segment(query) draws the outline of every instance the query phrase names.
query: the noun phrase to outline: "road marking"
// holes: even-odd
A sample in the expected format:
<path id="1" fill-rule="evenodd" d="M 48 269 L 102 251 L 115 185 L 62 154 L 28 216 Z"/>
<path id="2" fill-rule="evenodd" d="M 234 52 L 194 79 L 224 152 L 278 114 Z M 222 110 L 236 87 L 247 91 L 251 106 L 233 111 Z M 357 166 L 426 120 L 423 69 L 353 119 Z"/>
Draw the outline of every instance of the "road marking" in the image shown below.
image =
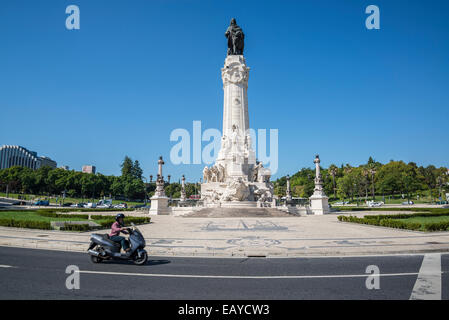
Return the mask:
<path id="1" fill-rule="evenodd" d="M 15 268 L 15 267 L 8 265 L 0 265 L 0 268 Z"/>
<path id="2" fill-rule="evenodd" d="M 415 284 L 411 295 L 409 300 L 441 300 L 441 293 L 442 289 L 441 284 L 441 254 L 437 253 L 424 254 L 424 258 Z"/>
<path id="3" fill-rule="evenodd" d="M 136 273 L 113 272 L 101 271 L 80 270 L 79 273 L 92 274 L 115 275 L 130 276 L 153 277 L 192 278 L 210 278 L 233 279 L 303 279 L 326 278 L 365 278 L 369 276 L 369 274 L 338 275 L 303 275 L 269 276 L 240 276 L 212 275 L 198 275 L 176 274 L 158 274 Z M 402 273 L 380 274 L 381 277 L 414 276 L 419 273 Z"/>

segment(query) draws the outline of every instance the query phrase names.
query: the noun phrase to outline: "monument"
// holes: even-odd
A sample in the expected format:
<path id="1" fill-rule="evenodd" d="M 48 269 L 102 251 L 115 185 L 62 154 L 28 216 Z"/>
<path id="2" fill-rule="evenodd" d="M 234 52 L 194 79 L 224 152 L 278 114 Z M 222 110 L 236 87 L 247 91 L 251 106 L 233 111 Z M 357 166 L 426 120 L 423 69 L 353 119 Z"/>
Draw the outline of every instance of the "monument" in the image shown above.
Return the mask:
<path id="1" fill-rule="evenodd" d="M 322 177 L 320 171 L 320 160 L 319 155 L 316 155 L 314 162 L 316 167 L 315 186 L 313 195 L 309 198 L 310 200 L 310 208 L 313 214 L 318 215 L 326 214 L 330 212 L 328 202 L 328 198 L 325 194 L 323 188 L 323 184 Z"/>
<path id="2" fill-rule="evenodd" d="M 203 171 L 203 182 L 201 186 L 201 197 L 205 206 L 236 207 L 248 207 L 255 206 L 261 202 L 271 202 L 273 197 L 273 186 L 270 182 L 271 171 L 263 167 L 262 163 L 256 161 L 256 157 L 252 145 L 249 126 L 248 99 L 247 95 L 249 72 L 243 53 L 244 45 L 244 33 L 233 18 L 225 34 L 228 41 L 227 57 L 221 70 L 224 94 L 223 115 L 223 128 L 221 142 L 221 147 L 214 165 L 210 167 L 205 167 Z"/>
<path id="3" fill-rule="evenodd" d="M 170 214 L 170 209 L 168 206 L 168 198 L 165 193 L 165 183 L 162 172 L 162 166 L 164 163 L 162 156 L 160 156 L 158 162 L 158 172 L 156 182 L 156 188 L 154 196 L 150 198 L 151 202 L 151 206 L 148 214 L 157 215 L 166 215 Z"/>

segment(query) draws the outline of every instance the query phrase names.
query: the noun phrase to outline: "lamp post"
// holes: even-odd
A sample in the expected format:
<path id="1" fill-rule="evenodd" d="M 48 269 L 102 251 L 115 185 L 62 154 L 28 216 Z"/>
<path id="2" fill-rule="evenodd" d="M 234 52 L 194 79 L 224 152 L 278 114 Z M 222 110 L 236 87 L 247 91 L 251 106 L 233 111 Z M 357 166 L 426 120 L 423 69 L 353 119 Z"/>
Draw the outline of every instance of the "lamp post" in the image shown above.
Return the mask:
<path id="1" fill-rule="evenodd" d="M 437 179 L 439 188 L 439 200 L 442 201 L 442 178 L 440 175 Z"/>
<path id="2" fill-rule="evenodd" d="M 171 175 L 167 175 L 167 179 L 168 185 L 170 185 L 170 181 Z M 171 187 L 169 190 L 169 197 L 171 201 L 171 196 L 172 192 L 171 191 Z"/>
<path id="3" fill-rule="evenodd" d="M 144 196 L 144 204 L 146 207 L 147 201 L 147 189 L 148 181 L 146 177 L 144 177 L 142 178 L 146 180 L 145 181 Z"/>
<path id="4" fill-rule="evenodd" d="M 355 192 L 357 189 L 357 185 L 358 184 L 354 183 L 354 189 L 353 193 L 355 196 Z M 357 202 L 357 208 L 359 206 L 358 191 L 357 192 L 356 200 Z"/>

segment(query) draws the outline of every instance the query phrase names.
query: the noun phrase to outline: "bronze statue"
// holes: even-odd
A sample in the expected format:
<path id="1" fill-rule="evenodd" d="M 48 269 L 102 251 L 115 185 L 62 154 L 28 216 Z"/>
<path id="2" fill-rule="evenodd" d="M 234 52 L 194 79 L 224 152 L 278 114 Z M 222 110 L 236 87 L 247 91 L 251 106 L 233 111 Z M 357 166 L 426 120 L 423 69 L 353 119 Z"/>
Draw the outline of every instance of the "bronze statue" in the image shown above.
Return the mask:
<path id="1" fill-rule="evenodd" d="M 227 55 L 243 55 L 244 43 L 244 34 L 241 28 L 237 25 L 236 20 L 235 18 L 232 18 L 230 24 L 225 33 L 226 38 L 227 36 L 228 42 L 228 46 Z"/>

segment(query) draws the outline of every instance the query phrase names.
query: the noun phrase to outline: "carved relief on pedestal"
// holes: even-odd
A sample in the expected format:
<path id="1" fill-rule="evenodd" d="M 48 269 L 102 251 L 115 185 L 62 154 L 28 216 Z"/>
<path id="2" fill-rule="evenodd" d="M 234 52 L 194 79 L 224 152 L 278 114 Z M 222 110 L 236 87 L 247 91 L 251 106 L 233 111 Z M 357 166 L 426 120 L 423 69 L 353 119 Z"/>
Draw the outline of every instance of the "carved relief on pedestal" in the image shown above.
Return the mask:
<path id="1" fill-rule="evenodd" d="M 204 167 L 203 172 L 203 179 L 204 183 L 215 182 L 224 182 L 226 177 L 226 172 L 225 167 L 220 164 L 215 164 L 215 165 L 209 168 L 208 166 Z"/>
<path id="2" fill-rule="evenodd" d="M 224 87 L 230 83 L 237 84 L 243 84 L 247 85 L 248 80 L 249 76 L 249 69 L 246 65 L 243 56 L 228 56 L 225 62 L 225 67 L 221 69 L 222 73 L 223 85 Z"/>

